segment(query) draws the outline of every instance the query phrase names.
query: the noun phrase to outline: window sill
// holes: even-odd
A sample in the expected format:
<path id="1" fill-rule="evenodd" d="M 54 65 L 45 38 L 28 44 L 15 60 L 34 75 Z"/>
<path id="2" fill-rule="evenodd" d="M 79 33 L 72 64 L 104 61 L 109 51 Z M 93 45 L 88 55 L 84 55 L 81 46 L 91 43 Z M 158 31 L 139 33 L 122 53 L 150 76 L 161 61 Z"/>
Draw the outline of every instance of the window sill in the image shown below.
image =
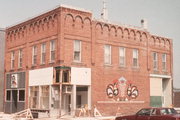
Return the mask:
<path id="1" fill-rule="evenodd" d="M 157 70 L 153 70 L 154 75 L 155 74 L 158 74 L 160 72 Z"/>
<path id="2" fill-rule="evenodd" d="M 12 69 L 10 69 L 11 72 L 15 70 L 13 67 Z"/>
<path id="3" fill-rule="evenodd" d="M 45 66 L 45 63 L 41 63 L 43 64 L 40 64 L 40 66 Z"/>
<path id="4" fill-rule="evenodd" d="M 19 70 L 17 71 L 23 70 L 23 68 L 21 67 L 17 69 Z"/>
<path id="5" fill-rule="evenodd" d="M 135 71 L 139 71 L 140 69 L 140 67 L 138 66 L 136 67 L 132 67 L 132 70 Z"/>
<path id="6" fill-rule="evenodd" d="M 141 67 L 137 66 L 133 66 L 132 69 L 139 69 Z"/>
<path id="7" fill-rule="evenodd" d="M 73 63 L 83 63 L 81 61 L 73 60 Z"/>
<path id="8" fill-rule="evenodd" d="M 168 75 L 168 71 L 162 71 L 162 74 L 167 75 Z"/>
<path id="9" fill-rule="evenodd" d="M 54 64 L 56 62 L 54 61 L 50 61 L 49 64 Z"/>
<path id="10" fill-rule="evenodd" d="M 119 66 L 119 69 L 124 69 L 124 70 L 128 68 L 125 66 Z"/>
<path id="11" fill-rule="evenodd" d="M 86 66 L 86 64 L 84 64 L 81 62 L 77 62 L 73 61 L 71 64 L 71 65 L 75 65 Z"/>
<path id="12" fill-rule="evenodd" d="M 32 70 L 34 68 L 36 68 L 37 64 L 36 66 L 35 64 L 31 66 Z"/>
<path id="13" fill-rule="evenodd" d="M 112 67 L 114 65 L 110 64 L 104 64 L 104 67 Z"/>

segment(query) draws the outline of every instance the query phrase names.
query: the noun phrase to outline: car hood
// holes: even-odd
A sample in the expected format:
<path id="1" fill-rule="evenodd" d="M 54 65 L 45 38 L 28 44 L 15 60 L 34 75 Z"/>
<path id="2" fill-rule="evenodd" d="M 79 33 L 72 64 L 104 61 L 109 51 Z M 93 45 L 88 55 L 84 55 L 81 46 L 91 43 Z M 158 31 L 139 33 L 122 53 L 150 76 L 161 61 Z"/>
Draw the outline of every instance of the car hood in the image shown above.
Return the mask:
<path id="1" fill-rule="evenodd" d="M 172 116 L 176 118 L 180 118 L 180 114 L 176 114 L 172 115 Z"/>
<path id="2" fill-rule="evenodd" d="M 126 116 L 121 116 L 115 118 L 135 118 L 137 116 L 135 115 L 124 115 Z"/>

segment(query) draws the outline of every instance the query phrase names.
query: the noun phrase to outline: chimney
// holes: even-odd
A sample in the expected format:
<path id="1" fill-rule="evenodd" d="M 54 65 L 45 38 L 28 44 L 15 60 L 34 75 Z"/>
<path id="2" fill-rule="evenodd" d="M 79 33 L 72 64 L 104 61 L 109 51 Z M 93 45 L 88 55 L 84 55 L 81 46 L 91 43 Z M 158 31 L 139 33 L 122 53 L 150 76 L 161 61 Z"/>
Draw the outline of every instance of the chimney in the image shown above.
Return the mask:
<path id="1" fill-rule="evenodd" d="M 141 22 L 141 27 L 147 30 L 148 28 L 148 23 L 146 19 L 142 19 Z"/>
<path id="2" fill-rule="evenodd" d="M 106 3 L 105 0 L 103 0 L 103 8 L 101 14 L 101 19 L 105 21 L 109 20 L 108 19 L 108 11 L 106 7 Z"/>

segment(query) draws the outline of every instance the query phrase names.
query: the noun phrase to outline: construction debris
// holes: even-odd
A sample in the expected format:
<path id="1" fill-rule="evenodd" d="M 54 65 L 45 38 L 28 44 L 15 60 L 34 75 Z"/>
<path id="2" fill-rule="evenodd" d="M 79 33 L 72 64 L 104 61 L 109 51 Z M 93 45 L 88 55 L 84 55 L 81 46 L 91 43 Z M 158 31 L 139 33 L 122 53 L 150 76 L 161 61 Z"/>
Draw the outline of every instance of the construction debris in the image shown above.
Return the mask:
<path id="1" fill-rule="evenodd" d="M 21 118 L 27 118 L 24 120 L 33 120 L 33 117 L 30 109 L 27 109 L 16 113 L 13 115 L 15 119 L 19 118 L 23 119 Z"/>

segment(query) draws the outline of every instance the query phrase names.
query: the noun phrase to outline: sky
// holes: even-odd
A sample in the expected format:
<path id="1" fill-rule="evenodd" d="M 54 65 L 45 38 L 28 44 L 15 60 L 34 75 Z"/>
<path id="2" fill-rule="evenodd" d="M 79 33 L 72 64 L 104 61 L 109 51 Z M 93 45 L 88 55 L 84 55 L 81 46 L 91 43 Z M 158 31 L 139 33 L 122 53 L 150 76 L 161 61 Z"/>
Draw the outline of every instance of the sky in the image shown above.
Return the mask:
<path id="1" fill-rule="evenodd" d="M 108 12 L 108 17 L 109 21 L 113 21 L 113 22 L 136 26 L 140 26 L 140 19 L 147 19 L 148 23 L 148 31 L 153 34 L 173 39 L 173 44 L 174 50 L 173 54 L 174 66 L 173 72 L 174 76 L 174 87 L 180 88 L 180 46 L 179 48 L 180 42 L 180 0 L 106 0 L 107 4 Z M 89 10 L 93 12 L 93 17 L 97 19 L 100 18 L 100 14 L 102 10 L 102 0 L 0 0 L 0 28 L 5 28 L 16 24 L 27 19 L 38 15 L 44 12 L 52 9 L 62 4 L 68 5 Z"/>

